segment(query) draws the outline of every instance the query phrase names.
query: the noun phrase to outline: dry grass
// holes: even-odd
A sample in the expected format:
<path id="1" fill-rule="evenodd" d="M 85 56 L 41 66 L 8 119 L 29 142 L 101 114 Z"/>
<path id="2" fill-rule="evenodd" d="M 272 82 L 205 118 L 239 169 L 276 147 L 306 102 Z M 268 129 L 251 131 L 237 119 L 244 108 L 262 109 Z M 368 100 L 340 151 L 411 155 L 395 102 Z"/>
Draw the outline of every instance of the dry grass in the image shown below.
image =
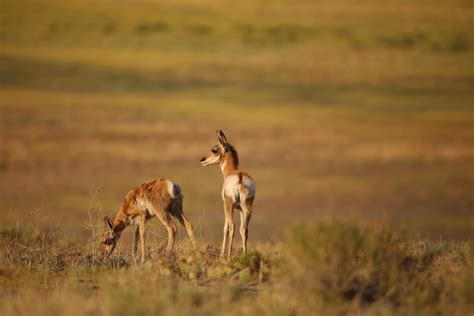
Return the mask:
<path id="1" fill-rule="evenodd" d="M 329 314 L 334 315 L 357 314 L 398 315 L 441 314 L 464 315 L 473 309 L 473 251 L 472 242 L 435 242 L 399 236 L 389 230 L 325 220 L 304 226 L 296 226 L 289 232 L 283 244 L 259 244 L 246 256 L 235 255 L 230 261 L 218 260 L 218 249 L 202 243 L 198 251 L 192 251 L 190 245 L 178 244 L 175 254 L 166 257 L 156 244 L 152 244 L 147 262 L 140 267 L 132 255 L 124 252 L 105 259 L 87 245 L 59 240 L 53 231 L 14 229 L 2 231 L 0 272 L 0 312 L 4 315 L 56 314 L 73 313 L 78 315 L 89 314 L 109 315 L 113 314 L 208 315 L 274 314 L 285 315 Z"/>
<path id="2" fill-rule="evenodd" d="M 90 192 L 101 186 L 99 197 L 104 214 L 114 213 L 127 189 L 153 177 L 169 177 L 184 187 L 187 212 L 195 223 L 200 220 L 205 238 L 219 238 L 222 215 L 219 194 L 220 175 L 217 170 L 199 168 L 198 160 L 215 141 L 212 131 L 222 127 L 241 153 L 242 167 L 258 180 L 257 212 L 252 224 L 254 237 L 276 240 L 285 223 L 325 215 L 348 216 L 422 231 L 434 237 L 462 238 L 472 235 L 473 140 L 472 93 L 473 34 L 469 27 L 474 15 L 465 1 L 439 5 L 429 1 L 396 3 L 311 2 L 239 3 L 230 10 L 223 3 L 152 2 L 142 1 L 111 6 L 107 0 L 90 5 L 83 1 L 64 2 L 54 1 L 6 1 L 0 14 L 2 25 L 0 60 L 0 195 L 2 220 L 7 222 L 38 207 L 44 199 L 42 211 L 33 216 L 37 226 L 53 222 L 72 234 L 88 235 L 77 222 L 83 222 L 90 202 Z"/>

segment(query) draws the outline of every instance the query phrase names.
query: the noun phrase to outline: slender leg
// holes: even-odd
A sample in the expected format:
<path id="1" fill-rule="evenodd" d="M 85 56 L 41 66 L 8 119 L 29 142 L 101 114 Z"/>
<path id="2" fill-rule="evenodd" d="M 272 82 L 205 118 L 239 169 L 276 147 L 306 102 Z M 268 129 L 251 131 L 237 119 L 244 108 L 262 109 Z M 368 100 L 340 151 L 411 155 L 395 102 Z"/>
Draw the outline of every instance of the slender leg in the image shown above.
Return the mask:
<path id="1" fill-rule="evenodd" d="M 141 218 L 140 216 L 139 231 L 140 240 L 141 248 L 141 263 L 144 263 L 145 261 L 145 218 L 143 215 Z"/>
<path id="2" fill-rule="evenodd" d="M 252 207 L 251 205 L 243 205 L 241 206 L 242 210 L 240 214 L 241 220 L 240 233 L 242 240 L 242 244 L 243 254 L 246 254 L 247 252 L 248 229 L 249 222 L 251 217 Z"/>
<path id="3" fill-rule="evenodd" d="M 168 254 L 170 253 L 173 247 L 174 242 L 177 230 L 177 228 L 175 224 L 170 220 L 168 227 L 167 225 L 168 235 L 168 242 L 166 252 Z"/>
<path id="4" fill-rule="evenodd" d="M 235 226 L 232 218 L 231 221 L 229 224 L 229 240 L 228 251 L 227 258 L 230 259 L 232 251 L 232 246 L 234 234 L 234 230 Z"/>
<path id="5" fill-rule="evenodd" d="M 195 237 L 193 233 L 193 226 L 185 216 L 182 211 L 176 216 L 179 222 L 185 227 L 187 234 L 191 241 L 194 249 L 196 249 L 196 242 Z"/>
<path id="6" fill-rule="evenodd" d="M 233 207 L 231 203 L 228 207 L 230 210 L 230 212 L 228 216 L 229 225 L 228 232 L 228 239 L 229 237 L 228 248 L 227 259 L 230 259 L 232 251 L 232 247 L 234 235 L 234 229 L 235 227 L 233 219 Z"/>
<path id="7" fill-rule="evenodd" d="M 185 214 L 181 214 L 181 217 L 184 224 L 184 226 L 189 237 L 192 243 L 194 249 L 196 249 L 196 242 L 195 237 L 193 233 L 193 227 L 192 225 L 184 215 Z"/>
<path id="8" fill-rule="evenodd" d="M 137 226 L 135 232 L 135 236 L 133 248 L 133 255 L 135 258 L 138 249 L 138 245 L 140 238 L 140 230 L 139 232 L 140 226 Z"/>
<path id="9" fill-rule="evenodd" d="M 221 258 L 224 257 L 227 240 L 228 233 L 228 229 L 229 225 L 226 217 L 225 220 L 223 232 L 223 239 L 221 251 L 220 256 Z"/>
<path id="10" fill-rule="evenodd" d="M 245 217 L 244 212 L 245 211 L 241 210 L 240 215 L 240 229 L 239 229 L 242 241 L 242 248 L 243 254 L 246 254 L 246 250 L 245 235 L 245 230 L 244 225 Z"/>
<path id="11" fill-rule="evenodd" d="M 172 220 L 169 214 L 165 214 L 163 215 L 158 215 L 158 217 L 162 223 L 163 223 L 166 228 L 168 232 L 168 241 L 166 249 L 166 253 L 169 254 L 172 249 L 177 229 L 177 228 L 175 224 Z"/>
<path id="12" fill-rule="evenodd" d="M 234 227 L 232 212 L 232 203 L 230 200 L 224 199 L 224 211 L 225 219 L 224 230 L 223 235 L 224 233 L 221 253 L 221 257 L 224 257 L 227 242 L 228 240 L 228 245 L 229 249 L 231 249 L 232 245 L 232 242 Z M 230 253 L 232 251 L 228 249 L 228 257 L 230 257 Z"/>
<path id="13" fill-rule="evenodd" d="M 196 249 L 196 241 L 193 232 L 193 227 L 192 225 L 186 217 L 183 212 L 183 196 L 181 195 L 177 200 L 170 210 L 170 213 L 185 227 L 187 234 L 191 241 L 194 249 Z"/>

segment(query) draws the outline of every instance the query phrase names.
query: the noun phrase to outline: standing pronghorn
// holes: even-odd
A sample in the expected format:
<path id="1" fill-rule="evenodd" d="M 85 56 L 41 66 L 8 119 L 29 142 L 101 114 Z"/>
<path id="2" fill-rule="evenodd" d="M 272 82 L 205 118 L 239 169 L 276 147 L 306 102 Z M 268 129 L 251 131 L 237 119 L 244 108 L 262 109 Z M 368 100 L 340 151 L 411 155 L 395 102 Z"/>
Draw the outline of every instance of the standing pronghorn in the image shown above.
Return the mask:
<path id="1" fill-rule="evenodd" d="M 129 191 L 125 198 L 121 208 L 112 221 L 108 216 L 104 217 L 104 221 L 108 230 L 103 234 L 101 242 L 104 246 L 104 250 L 109 255 L 112 253 L 123 230 L 129 225 L 138 225 L 135 234 L 135 239 L 133 251 L 136 253 L 138 246 L 138 239 L 140 239 L 141 249 L 141 263 L 145 262 L 145 242 L 144 238 L 145 228 L 145 222 L 156 215 L 165 226 L 168 232 L 168 241 L 166 251 L 168 254 L 173 246 L 177 228 L 171 217 L 175 217 L 185 228 L 190 239 L 195 247 L 195 240 L 191 223 L 185 217 L 182 210 L 183 196 L 182 192 L 179 186 L 171 181 L 166 179 L 154 179 L 156 180 L 144 183 L 138 187 Z"/>
<path id="2" fill-rule="evenodd" d="M 240 216 L 241 220 L 240 233 L 242 240 L 243 253 L 247 254 L 248 227 L 252 211 L 256 185 L 254 180 L 247 174 L 238 170 L 239 159 L 238 154 L 234 147 L 228 143 L 226 137 L 221 130 L 216 131 L 219 143 L 212 148 L 201 160 L 201 165 L 206 166 L 215 164 L 219 164 L 224 178 L 222 190 L 222 197 L 224 204 L 225 221 L 223 235 L 223 240 L 221 252 L 221 257 L 224 257 L 227 240 L 229 238 L 227 257 L 231 256 L 234 232 L 233 209 L 240 209 Z"/>

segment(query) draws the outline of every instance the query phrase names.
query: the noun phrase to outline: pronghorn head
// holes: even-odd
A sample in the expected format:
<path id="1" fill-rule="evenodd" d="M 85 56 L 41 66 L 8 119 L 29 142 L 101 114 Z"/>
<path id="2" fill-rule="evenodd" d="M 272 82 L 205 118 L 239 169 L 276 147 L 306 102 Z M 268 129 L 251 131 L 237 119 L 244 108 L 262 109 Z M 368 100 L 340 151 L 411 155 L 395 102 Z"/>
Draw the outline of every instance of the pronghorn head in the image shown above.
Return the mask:
<path id="1" fill-rule="evenodd" d="M 203 156 L 200 161 L 202 166 L 206 166 L 215 164 L 219 164 L 224 157 L 226 153 L 230 150 L 230 146 L 227 141 L 225 134 L 220 130 L 216 132 L 218 140 L 218 144 L 212 147 L 210 151 Z"/>
<path id="2" fill-rule="evenodd" d="M 107 256 L 111 254 L 115 248 L 117 242 L 119 237 L 119 234 L 115 233 L 114 230 L 113 226 L 112 221 L 108 216 L 105 216 L 103 220 L 105 225 L 106 230 L 103 233 L 101 239 L 101 244 L 102 252 L 107 255 Z"/>

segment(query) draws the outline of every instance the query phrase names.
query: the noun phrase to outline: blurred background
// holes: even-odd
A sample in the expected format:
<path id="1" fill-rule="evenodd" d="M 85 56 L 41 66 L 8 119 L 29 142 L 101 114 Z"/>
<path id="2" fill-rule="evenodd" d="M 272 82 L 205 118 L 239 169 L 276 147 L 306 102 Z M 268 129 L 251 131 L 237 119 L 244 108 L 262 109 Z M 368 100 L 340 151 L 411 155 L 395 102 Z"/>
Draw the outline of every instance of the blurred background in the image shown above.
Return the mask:
<path id="1" fill-rule="evenodd" d="M 347 218 L 417 232 L 432 238 L 460 239 L 474 236 L 474 111 L 474 9 L 472 1 L 399 0 L 327 1 L 143 1 L 58 1 L 1 0 L 0 17 L 0 222 L 3 227 L 21 220 L 38 226 L 54 226 L 66 236 L 78 238 L 89 236 L 86 226 L 90 216 L 116 214 L 127 191 L 147 180 L 159 177 L 173 179 L 185 192 L 185 209 L 199 236 L 215 241 L 221 237 L 224 218 L 220 195 L 222 176 L 218 167 L 201 168 L 199 160 L 216 142 L 215 129 L 222 129 L 240 154 L 241 168 L 257 180 L 257 195 L 250 230 L 251 240 L 277 240 L 290 223 L 325 217 Z M 158 220 L 150 222 L 159 235 L 166 236 Z"/>

